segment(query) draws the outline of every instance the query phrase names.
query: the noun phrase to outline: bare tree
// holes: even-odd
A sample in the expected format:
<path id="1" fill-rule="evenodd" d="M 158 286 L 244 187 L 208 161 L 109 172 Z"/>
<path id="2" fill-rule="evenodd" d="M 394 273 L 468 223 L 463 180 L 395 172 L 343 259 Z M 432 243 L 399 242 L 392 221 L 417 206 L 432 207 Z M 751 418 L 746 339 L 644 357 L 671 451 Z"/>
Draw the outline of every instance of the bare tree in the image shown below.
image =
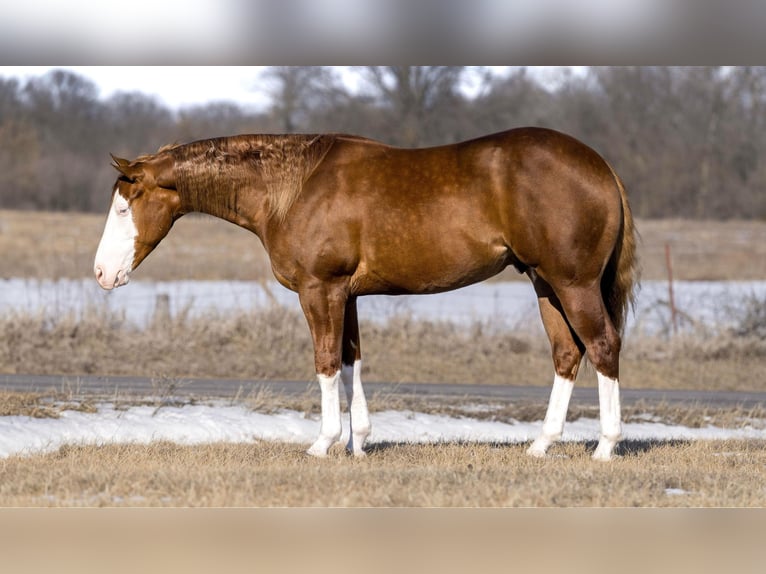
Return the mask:
<path id="1" fill-rule="evenodd" d="M 370 66 L 358 69 L 363 78 L 372 89 L 380 104 L 388 112 L 396 130 L 396 143 L 412 147 L 433 142 L 433 137 L 438 130 L 437 110 L 454 106 L 460 98 L 458 91 L 461 78 L 465 71 L 465 67 L 459 66 Z M 441 116 L 442 121 L 449 116 Z"/>
<path id="2" fill-rule="evenodd" d="M 571 133 L 604 154 L 628 186 L 634 211 L 640 217 L 766 218 L 766 67 L 635 67 L 593 68 L 562 76 L 554 85 L 541 83 L 536 75 L 520 67 L 490 78 L 482 68 L 405 66 L 355 68 L 363 88 L 354 91 L 346 86 L 338 69 L 323 67 L 281 67 L 269 69 L 261 77 L 271 91 L 274 107 L 264 112 L 253 112 L 234 104 L 219 103 L 173 111 L 144 94 L 118 94 L 103 101 L 91 81 L 70 72 L 56 71 L 28 81 L 0 78 L 0 208 L 103 210 L 114 174 L 109 167 L 108 152 L 129 156 L 156 151 L 163 144 L 236 133 L 346 131 L 405 146 L 437 145 L 521 125 L 540 125 Z M 467 79 L 479 83 L 471 98 L 466 93 Z"/>
<path id="3" fill-rule="evenodd" d="M 497 77 L 486 76 L 483 80 L 486 86 L 484 93 L 480 94 L 473 103 L 472 121 L 477 125 L 478 133 L 486 133 L 523 126 L 560 127 L 552 96 L 528 72 L 525 68 L 517 68 L 503 76 Z"/>
<path id="4" fill-rule="evenodd" d="M 161 143 L 172 143 L 165 140 L 171 136 L 169 134 L 176 123 L 176 119 L 171 112 L 153 97 L 137 92 L 121 92 L 114 95 L 104 102 L 105 128 L 105 137 L 109 137 L 108 145 L 113 146 L 108 151 L 122 157 L 133 157 L 142 153 L 148 153 L 155 150 Z M 143 147 L 150 144 L 149 148 Z"/>
<path id="5" fill-rule="evenodd" d="M 272 112 L 278 120 L 281 130 L 288 133 L 306 129 L 307 120 L 311 111 L 319 107 L 339 90 L 339 84 L 336 74 L 331 68 L 315 66 L 276 66 L 270 68 L 263 73 L 262 77 L 270 85 L 268 89 L 273 101 Z"/>

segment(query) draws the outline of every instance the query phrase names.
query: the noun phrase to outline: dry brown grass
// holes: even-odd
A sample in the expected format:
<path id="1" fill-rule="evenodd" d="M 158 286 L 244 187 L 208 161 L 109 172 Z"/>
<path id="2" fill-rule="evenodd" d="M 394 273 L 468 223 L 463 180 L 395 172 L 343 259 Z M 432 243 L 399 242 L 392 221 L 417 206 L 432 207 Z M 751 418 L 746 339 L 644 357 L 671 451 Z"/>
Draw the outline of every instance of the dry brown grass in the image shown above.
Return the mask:
<path id="1" fill-rule="evenodd" d="M 618 458 L 608 465 L 590 460 L 595 443 L 560 443 L 553 447 L 544 461 L 527 457 L 524 444 L 448 443 L 423 445 L 380 443 L 369 445 L 366 459 L 350 458 L 339 444 L 332 448 L 326 460 L 304 455 L 305 446 L 261 441 L 251 444 L 226 443 L 186 446 L 165 442 L 95 446 L 66 445 L 51 453 L 7 457 L 0 460 L 0 506 L 217 507 L 269 506 L 400 507 L 541 507 L 554 506 L 749 507 L 766 505 L 766 490 L 761 477 L 766 460 L 766 441 L 624 441 L 617 447 Z M 423 397 L 399 397 L 393 404 L 390 396 L 371 395 L 370 410 L 395 408 L 497 419 L 540 420 L 544 405 L 497 404 L 480 413 L 468 412 L 460 399 L 434 401 Z M 712 409 L 708 407 L 653 405 L 654 420 L 698 426 L 710 424 L 733 427 L 749 423 L 752 417 L 764 417 L 763 409 Z M 5 393 L 0 399 L 3 414 L 51 415 L 43 409 L 92 408 L 93 398 Z M 283 408 L 317 410 L 313 395 L 283 395 L 266 391 L 240 398 L 242 403 L 264 413 Z M 639 404 L 625 409 L 626 421 L 644 417 L 649 409 Z M 571 417 L 595 416 L 595 409 L 582 408 L 571 411 Z M 118 408 L 153 400 L 122 397 Z"/>
<path id="2" fill-rule="evenodd" d="M 0 391 L 0 416 L 13 416 L 18 415 L 36 418 L 58 418 L 58 410 L 44 403 L 40 394 L 36 393 L 23 393 Z"/>
<path id="3" fill-rule="evenodd" d="M 306 457 L 298 445 L 265 443 L 182 446 L 165 443 L 146 445 L 66 446 L 53 453 L 0 459 L 0 506 L 765 506 L 766 492 L 762 479 L 766 455 L 766 442 L 622 442 L 619 459 L 606 465 L 590 461 L 591 443 L 557 444 L 548 460 L 526 458 L 523 445 L 453 444 L 431 445 L 375 444 L 366 460 L 351 459 L 336 448 L 325 461 Z M 148 330 L 135 330 L 120 317 L 100 311 L 79 322 L 68 316 L 52 320 L 14 315 L 0 318 L 0 372 L 137 375 L 157 378 L 157 409 L 183 376 L 312 380 L 312 348 L 302 316 L 280 308 L 264 312 L 234 317 L 211 316 L 196 320 L 180 317 Z M 551 366 L 546 340 L 502 335 L 480 328 L 467 332 L 448 326 L 399 318 L 384 326 L 365 323 L 363 329 L 366 380 L 549 385 Z M 762 373 L 766 344 L 755 336 L 627 342 L 623 359 L 623 382 L 632 388 L 678 388 L 708 390 L 762 390 L 763 381 L 752 373 Z M 640 248 L 645 280 L 665 278 L 664 243 L 672 244 L 676 279 L 766 279 L 766 222 L 638 222 L 644 240 Z M 99 215 L 0 212 L 0 244 L 4 277 L 88 277 L 104 218 Z M 141 280 L 220 279 L 258 280 L 271 277 L 266 255 L 254 236 L 229 224 L 202 217 L 186 217 L 135 275 Z M 81 397 L 75 392 L 57 396 L 0 393 L 0 415 L 56 416 L 65 408 L 93 409 L 93 397 Z M 738 425 L 749 417 L 763 418 L 763 411 L 654 405 L 653 414 L 665 422 L 698 426 L 705 424 Z M 371 396 L 370 408 L 399 408 L 464 415 L 460 402 Z M 237 399 L 262 412 L 284 407 L 317 412 L 316 394 L 285 398 L 264 392 Z M 499 419 L 540 420 L 544 404 L 497 404 L 480 416 Z M 626 421 L 646 414 L 643 404 L 624 409 Z M 591 408 L 573 409 L 569 418 L 595 415 Z M 592 386 L 594 377 L 586 368 L 578 384 Z M 518 279 L 514 272 L 505 272 L 500 279 Z"/>
<path id="4" fill-rule="evenodd" d="M 750 221 L 729 221 L 650 220 L 636 222 L 642 238 L 639 249 L 644 279 L 666 279 L 664 247 L 668 242 L 672 248 L 675 277 L 680 280 L 729 280 L 766 279 L 766 222 Z M 0 251 L 3 255 L 3 277 L 56 278 L 61 277 L 76 278 L 91 276 L 93 259 L 106 215 L 63 213 L 24 212 L 0 210 Z M 259 280 L 272 278 L 267 257 L 257 238 L 250 233 L 231 224 L 205 216 L 182 217 L 157 250 L 136 271 L 135 278 L 145 280 L 201 279 Z M 526 280 L 512 270 L 506 270 L 498 278 L 502 280 Z"/>
<path id="5" fill-rule="evenodd" d="M 430 444 L 374 443 L 368 446 L 368 456 L 362 460 L 348 456 L 340 445 L 334 446 L 325 460 L 304 455 L 304 445 L 259 441 L 252 444 L 223 443 L 187 446 L 165 442 L 95 446 L 67 445 L 49 453 L 0 458 L 0 507 L 138 507 L 325 507 L 749 507 L 766 505 L 766 487 L 761 478 L 766 459 L 766 441 L 624 441 L 617 446 L 618 458 L 606 465 L 590 459 L 595 442 L 556 443 L 544 461 L 526 456 L 526 444 L 453 443 Z M 479 413 L 467 410 L 464 400 L 417 397 L 392 397 L 373 394 L 370 398 L 371 411 L 393 408 L 504 420 L 540 420 L 545 406 L 533 404 L 492 404 Z M 748 424 L 766 415 L 763 409 L 713 409 L 709 407 L 637 404 L 624 409 L 625 421 L 644 419 L 649 411 L 655 421 L 692 426 L 717 425 L 731 428 Z M 92 408 L 93 398 L 83 398 L 5 393 L 0 399 L 3 414 L 51 416 L 42 409 Z M 287 395 L 265 391 L 240 398 L 242 403 L 262 413 L 285 408 L 317 411 L 313 394 Z M 595 416 L 596 408 L 573 408 L 569 417 Z M 153 401 L 123 397 L 117 408 Z"/>
<path id="6" fill-rule="evenodd" d="M 55 391 L 30 393 L 9 391 L 0 391 L 0 416 L 26 416 L 36 418 L 58 418 L 63 411 L 98 412 L 98 403 L 108 403 L 112 408 L 123 410 L 135 406 L 153 406 L 156 412 L 165 407 L 206 404 L 221 404 L 221 397 L 193 396 L 186 397 L 173 393 L 172 383 L 169 391 L 158 384 L 153 394 L 145 395 L 115 391 L 102 395 L 86 393 L 73 394 Z M 518 422 L 539 422 L 543 420 L 547 406 L 544 401 L 518 400 L 482 400 L 480 409 L 470 396 L 430 396 L 382 391 L 367 392 L 370 413 L 396 410 L 511 423 Z M 652 422 L 698 428 L 713 426 L 730 429 L 747 427 L 762 428 L 766 425 L 766 407 L 758 405 L 746 408 L 741 406 L 714 406 L 692 403 L 687 404 L 639 401 L 622 406 L 622 422 L 646 422 L 648 417 Z M 270 414 L 286 410 L 318 415 L 320 411 L 317 389 L 308 383 L 302 393 L 283 393 L 263 388 L 226 399 L 226 404 L 241 405 L 254 412 Z M 573 421 L 583 418 L 598 419 L 599 413 L 597 404 L 581 404 L 574 401 L 567 413 L 567 421 Z"/>
<path id="7" fill-rule="evenodd" d="M 275 307 L 257 313 L 191 318 L 180 315 L 163 324 L 141 329 L 128 325 L 123 317 L 102 310 L 85 314 L 81 321 L 67 316 L 52 320 L 36 316 L 14 315 L 0 317 L 0 373 L 134 375 L 160 379 L 207 378 L 313 380 L 313 352 L 305 319 L 296 311 Z M 550 385 L 552 377 L 550 350 L 544 336 L 518 336 L 480 326 L 467 330 L 448 324 L 412 321 L 402 316 L 386 324 L 362 323 L 363 377 L 368 381 L 440 383 L 476 383 L 514 385 Z M 762 391 L 763 380 L 752 374 L 762 372 L 766 351 L 766 342 L 759 337 L 723 336 L 627 340 L 621 362 L 623 384 L 629 388 Z M 577 379 L 580 386 L 594 386 L 595 371 L 586 366 Z"/>
<path id="8" fill-rule="evenodd" d="M 62 396 L 58 395 L 54 396 L 38 393 L 25 393 L 0 391 L 0 416 L 26 416 L 34 418 L 58 418 L 61 412 L 65 410 L 73 410 L 90 413 L 96 412 L 96 406 L 88 399 L 79 396 L 76 400 L 67 400 Z"/>
<path id="9" fill-rule="evenodd" d="M 730 221 L 650 220 L 637 223 L 642 240 L 639 249 L 644 279 L 666 279 L 665 243 L 671 246 L 674 277 L 679 280 L 766 280 L 766 221 Z"/>
<path id="10" fill-rule="evenodd" d="M 223 318 L 213 316 L 190 322 L 177 318 L 170 323 L 137 333 L 125 326 L 121 317 L 98 314 L 81 323 L 63 316 L 51 324 L 33 317 L 3 317 L 0 332 L 5 347 L 0 348 L 0 372 L 135 374 L 151 376 L 203 376 L 311 380 L 311 347 L 304 319 L 286 310 L 272 310 L 263 313 Z M 550 361 L 545 340 L 507 335 L 493 336 L 492 330 L 461 333 L 454 327 L 399 318 L 384 326 L 364 324 L 365 376 L 368 380 L 423 382 L 480 382 L 498 384 L 549 384 Z M 664 243 L 672 244 L 676 279 L 766 279 L 766 222 L 643 221 L 638 224 L 643 237 L 640 251 L 645 279 L 665 278 Z M 625 384 L 640 388 L 677 388 L 723 390 L 761 390 L 762 381 L 741 374 L 762 371 L 766 347 L 760 337 L 704 339 L 627 341 L 622 361 Z M 3 276 L 43 277 L 88 277 L 104 218 L 100 215 L 0 211 L 0 251 L 3 255 Z M 254 235 L 227 223 L 199 215 L 180 219 L 176 228 L 135 274 L 140 279 L 227 279 L 260 280 L 271 277 L 265 253 Z M 142 357 L 140 364 L 124 361 L 123 356 Z M 501 279 L 518 279 L 516 272 L 505 272 Z M 594 377 L 584 375 L 580 384 L 591 385 Z"/>
<path id="11" fill-rule="evenodd" d="M 704 333 L 698 333 L 670 338 L 628 338 L 621 356 L 621 379 L 629 386 L 636 388 L 667 389 L 687 389 L 721 391 L 764 391 L 764 380 L 757 374 L 763 372 L 766 361 L 766 340 L 755 336 L 742 337 L 724 333 L 711 336 Z"/>
<path id="12" fill-rule="evenodd" d="M 196 318 L 177 317 L 161 325 L 139 330 L 125 322 L 123 316 L 102 310 L 88 313 L 80 320 L 67 316 L 54 320 L 25 315 L 0 316 L 0 336 L 6 344 L 0 348 L 0 372 L 42 374 L 95 374 L 189 377 L 215 377 L 257 379 L 270 378 L 307 381 L 313 378 L 313 354 L 309 332 L 301 313 L 280 307 L 273 307 L 261 312 Z M 440 382 L 482 381 L 489 383 L 527 384 L 525 374 L 532 368 L 550 364 L 544 340 L 529 341 L 509 335 L 498 337 L 490 330 L 477 329 L 467 332 L 452 325 L 410 321 L 401 317 L 383 326 L 364 323 L 365 375 L 370 380 Z"/>
<path id="13" fill-rule="evenodd" d="M 576 443 L 556 445 L 550 458 L 539 460 L 525 456 L 523 445 L 455 444 L 425 445 L 380 444 L 373 448 L 366 459 L 352 459 L 334 448 L 326 459 L 309 458 L 300 446 L 262 442 L 255 444 L 219 444 L 191 447 L 168 444 L 65 447 L 49 454 L 10 458 L 0 461 L 0 506 L 437 506 L 458 507 L 549 506 L 650 506 L 655 507 L 766 506 L 766 488 L 762 479 L 766 456 L 766 441 L 728 442 L 623 443 L 620 448 L 621 457 L 607 465 L 590 460 L 591 445 Z"/>
<path id="14" fill-rule="evenodd" d="M 310 381 L 314 379 L 311 341 L 305 320 L 298 312 L 276 307 L 256 313 L 195 318 L 178 316 L 160 326 L 140 330 L 126 323 L 124 317 L 101 310 L 86 314 L 81 321 L 67 315 L 51 321 L 34 315 L 0 316 L 0 373 L 79 375 L 83 374 L 128 375 L 175 379 L 191 378 L 273 379 Z M 467 330 L 448 323 L 418 322 L 401 317 L 384 324 L 362 323 L 364 379 L 370 381 L 433 383 L 476 383 L 510 385 L 549 385 L 553 376 L 549 345 L 543 336 L 516 335 L 480 326 Z M 628 339 L 621 360 L 621 377 L 626 387 L 638 389 L 665 389 L 763 391 L 763 380 L 759 377 L 766 359 L 766 341 L 761 338 L 721 335 L 714 337 L 679 337 L 670 341 L 661 338 Z M 586 365 L 578 378 L 578 385 L 595 386 L 595 371 Z"/>
<path id="15" fill-rule="evenodd" d="M 67 213 L 27 212 L 0 210 L 0 251 L 3 255 L 2 277 L 21 277 L 43 279 L 91 277 L 94 258 L 105 220 L 105 215 Z M 264 250 L 254 235 L 234 225 L 202 215 L 190 215 L 179 220 L 161 246 L 144 262 L 136 273 L 136 278 L 147 280 L 210 279 L 257 280 L 271 276 L 270 266 Z"/>

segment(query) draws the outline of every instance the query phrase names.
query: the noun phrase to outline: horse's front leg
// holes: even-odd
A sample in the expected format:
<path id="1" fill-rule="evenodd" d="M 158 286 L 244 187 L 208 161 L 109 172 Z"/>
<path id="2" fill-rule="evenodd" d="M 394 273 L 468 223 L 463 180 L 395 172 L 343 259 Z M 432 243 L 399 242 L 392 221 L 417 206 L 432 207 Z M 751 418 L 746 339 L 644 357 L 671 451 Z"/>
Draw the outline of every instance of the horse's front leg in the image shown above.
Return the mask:
<path id="1" fill-rule="evenodd" d="M 321 424 L 318 438 L 308 450 L 308 454 L 321 457 L 326 455 L 330 447 L 339 440 L 342 431 L 340 406 L 339 385 L 341 374 L 341 349 L 345 308 L 348 296 L 344 288 L 318 282 L 299 290 L 299 297 L 301 305 L 308 322 L 313 341 L 316 371 L 321 391 Z"/>
<path id="2" fill-rule="evenodd" d="M 361 352 L 359 331 L 355 297 L 350 297 L 346 306 L 344 321 L 341 379 L 344 386 L 349 406 L 350 424 L 349 438 L 346 447 L 347 451 L 358 457 L 365 456 L 364 444 L 371 431 L 371 427 L 368 408 L 362 385 L 361 374 Z"/>

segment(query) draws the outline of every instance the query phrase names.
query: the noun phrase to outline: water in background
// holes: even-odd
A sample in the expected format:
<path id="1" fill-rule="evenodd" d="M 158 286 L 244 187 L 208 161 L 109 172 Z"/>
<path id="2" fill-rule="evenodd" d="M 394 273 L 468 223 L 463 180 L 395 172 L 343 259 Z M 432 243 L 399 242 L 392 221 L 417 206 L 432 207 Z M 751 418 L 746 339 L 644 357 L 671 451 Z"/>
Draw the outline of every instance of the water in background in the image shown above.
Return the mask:
<path id="1" fill-rule="evenodd" d="M 77 316 L 102 310 L 123 313 L 127 320 L 139 326 L 147 325 L 154 315 L 158 305 L 167 306 L 171 316 L 183 312 L 192 318 L 213 312 L 222 314 L 257 311 L 275 303 L 300 310 L 297 295 L 272 281 L 264 285 L 254 282 L 228 281 L 186 281 L 152 282 L 132 281 L 129 285 L 110 292 L 103 291 L 94 280 L 51 280 L 0 279 L 0 313 L 37 314 L 52 318 L 68 314 Z M 405 315 L 417 320 L 447 321 L 467 325 L 480 321 L 502 329 L 536 332 L 542 331 L 534 290 L 528 282 L 485 282 L 446 293 L 423 296 L 362 296 L 358 302 L 360 318 L 384 322 L 397 315 Z M 728 282 L 698 282 L 678 281 L 673 284 L 680 329 L 708 328 L 726 328 L 735 325 L 747 300 L 754 296 L 762 299 L 766 297 L 766 281 Z M 638 291 L 635 312 L 628 315 L 627 330 L 644 334 L 667 333 L 671 327 L 667 282 L 646 280 Z"/>

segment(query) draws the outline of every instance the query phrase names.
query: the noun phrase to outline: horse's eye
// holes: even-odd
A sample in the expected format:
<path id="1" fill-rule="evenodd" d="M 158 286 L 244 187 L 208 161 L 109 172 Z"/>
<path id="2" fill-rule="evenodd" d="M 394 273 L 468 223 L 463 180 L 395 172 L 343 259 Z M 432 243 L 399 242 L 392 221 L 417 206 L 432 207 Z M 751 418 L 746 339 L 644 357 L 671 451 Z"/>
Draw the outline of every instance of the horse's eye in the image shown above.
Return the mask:
<path id="1" fill-rule="evenodd" d="M 121 206 L 117 208 L 117 214 L 120 215 L 125 215 L 128 213 L 129 209 L 129 207 L 127 206 Z"/>

